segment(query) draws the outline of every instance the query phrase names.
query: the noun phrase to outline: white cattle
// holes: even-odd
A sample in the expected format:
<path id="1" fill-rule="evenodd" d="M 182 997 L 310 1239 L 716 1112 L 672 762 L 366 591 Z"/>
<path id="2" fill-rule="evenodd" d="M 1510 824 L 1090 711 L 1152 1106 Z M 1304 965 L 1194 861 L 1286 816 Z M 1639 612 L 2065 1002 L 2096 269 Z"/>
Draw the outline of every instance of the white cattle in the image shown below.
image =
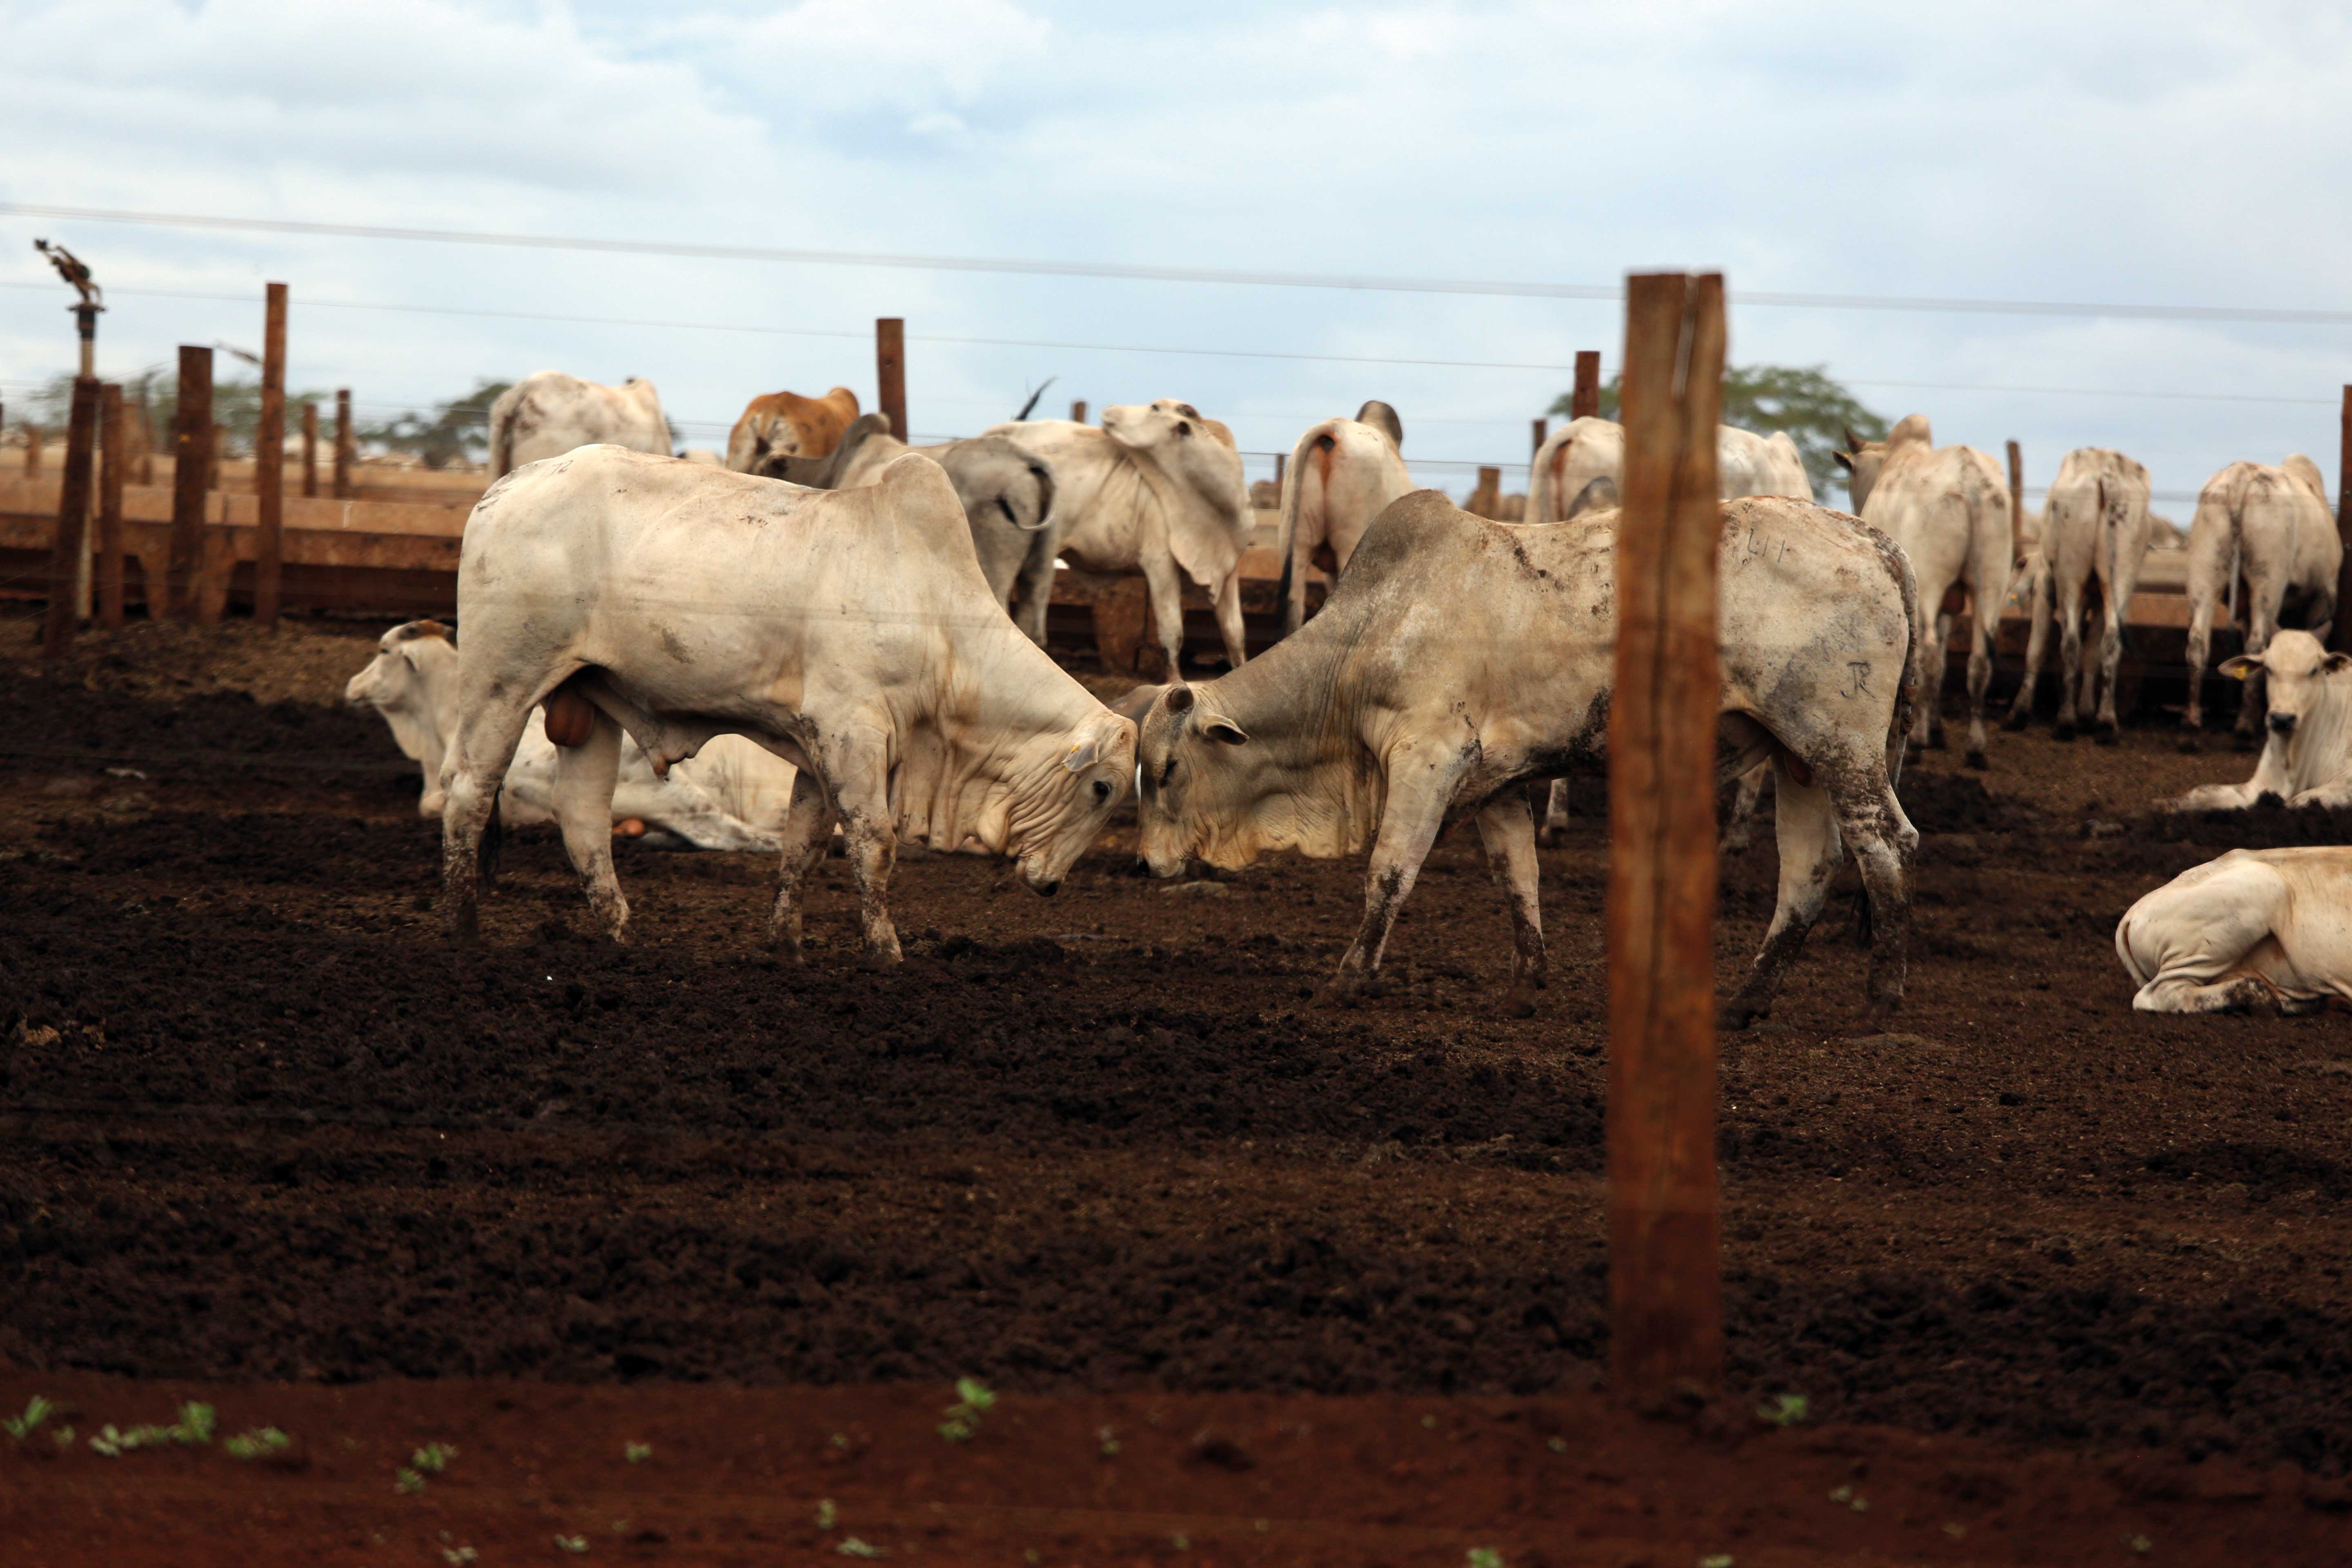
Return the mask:
<path id="1" fill-rule="evenodd" d="M 2232 851 L 2188 871 L 2135 902 L 2116 929 L 2116 951 L 2138 989 L 2132 1005 L 2137 1011 L 2168 1013 L 2240 1011 L 2271 1004 L 2288 1015 L 2318 1012 L 2331 997 L 2352 1003 L 2352 845 Z"/>
<path id="2" fill-rule="evenodd" d="M 1210 592 L 1228 659 L 1236 668 L 1247 658 L 1240 596 L 1239 564 L 1251 523 L 1240 458 L 1229 430 L 1186 403 L 1163 398 L 1148 405 L 1106 407 L 1100 428 L 1064 420 L 1013 422 L 993 426 L 984 434 L 1010 438 L 1051 466 L 1056 491 L 1053 527 L 1053 555 L 1102 573 L 1140 573 L 1146 580 L 1154 629 L 1171 679 L 1178 669 L 1182 640 L 1182 581 L 1186 575 Z M 1034 595 L 1024 611 L 1032 635 L 1043 642 L 1045 595 Z"/>
<path id="3" fill-rule="evenodd" d="M 1524 521 L 1538 523 L 1569 520 L 1583 510 L 1598 510 L 1615 505 L 1616 488 L 1622 480 L 1624 444 L 1622 424 L 1584 416 L 1550 432 L 1532 460 Z M 1815 498 L 1796 444 L 1782 431 L 1765 437 L 1731 426 L 1717 426 L 1718 494 L 1724 500 L 1749 495 L 1782 496 L 1809 500 Z"/>
<path id="4" fill-rule="evenodd" d="M 1966 762 L 1973 769 L 1986 767 L 1985 696 L 1992 670 L 1992 645 L 2019 547 L 2010 513 L 2010 495 L 2000 468 L 1988 455 L 1966 446 L 1935 449 L 1927 416 L 1915 414 L 1899 420 L 1885 442 L 1860 442 L 1848 433 L 1849 450 L 1834 454 L 1848 474 L 1853 511 L 1897 542 L 1908 557 L 1916 576 L 1920 632 L 1916 644 L 1924 678 L 1911 742 L 1921 747 L 1942 744 L 1940 700 L 1950 616 L 1958 608 L 1957 590 L 1965 590 L 1971 609 L 1972 642 L 1967 679 L 1970 714 Z"/>
<path id="5" fill-rule="evenodd" d="M 1583 416 L 1549 433 L 1533 458 L 1523 520 L 1533 524 L 1563 521 L 1618 506 L 1624 450 L 1623 428 L 1618 422 Z M 1749 495 L 1781 496 L 1811 501 L 1815 499 L 1800 453 L 1785 431 L 1766 437 L 1736 426 L 1717 426 L 1718 493 L 1726 500 Z M 1749 845 L 1766 773 L 1759 766 L 1742 778 L 1722 842 L 1727 850 L 1743 850 Z M 1564 780 L 1552 784 L 1541 835 L 1548 845 L 1565 830 L 1568 823 L 1568 784 Z"/>
<path id="6" fill-rule="evenodd" d="M 2095 706 L 2095 733 L 2101 743 L 2113 744 L 2118 733 L 2116 680 L 2123 648 L 2123 626 L 2152 538 L 2149 477 L 2146 467 L 2116 451 L 2085 447 L 2068 452 L 2046 496 L 2035 550 L 2028 564 L 2032 595 L 2024 679 L 2006 721 L 2011 730 L 2022 730 L 2030 720 L 2053 611 L 2062 633 L 2058 667 L 2062 697 L 2053 733 L 2061 741 L 2074 737 L 2079 711 L 2088 715 Z M 2082 633 L 2086 590 L 2096 592 L 2102 626 L 2095 669 Z"/>
<path id="7" fill-rule="evenodd" d="M 525 464 L 593 444 L 613 444 L 636 451 L 668 456 L 672 452 L 669 431 L 656 388 L 649 381 L 632 377 L 616 389 L 555 371 L 540 371 L 511 386 L 494 402 L 490 415 L 490 476 L 495 479 Z"/>
<path id="8" fill-rule="evenodd" d="M 2303 626 L 2326 641 L 2334 619 L 2342 544 L 2317 467 L 2307 456 L 2294 453 L 2279 468 L 2242 461 L 2225 467 L 2204 485 L 2189 530 L 2188 572 L 2190 620 L 2186 654 L 2189 680 L 2183 725 L 2193 731 L 2202 726 L 2201 689 L 2214 613 L 2230 581 L 2242 572 L 2245 589 L 2239 609 L 2246 623 L 2244 652 L 2259 658 L 2267 647 L 2292 600 Z M 2250 742 L 2256 713 L 2263 710 L 2262 677 L 2257 671 L 2242 694 L 2235 731 Z"/>
<path id="9" fill-rule="evenodd" d="M 1176 876 L 1194 858 L 1232 869 L 1285 847 L 1328 858 L 1370 849 L 1364 921 L 1331 983 L 1344 995 L 1377 971 L 1392 922 L 1441 827 L 1475 816 L 1496 879 L 1508 889 L 1516 940 L 1515 994 L 1544 984 L 1533 831 L 1522 784 L 1603 758 L 1614 669 L 1616 512 L 1550 526 L 1490 523 L 1423 490 L 1396 502 L 1373 524 L 1318 616 L 1243 669 L 1195 686 L 1172 686 L 1154 699 L 1141 727 L 1139 819 L 1142 855 L 1156 876 Z M 1734 1028 L 1765 1014 L 1850 847 L 1861 868 L 1875 921 L 1867 1003 L 1874 1016 L 1900 1005 L 1907 934 L 1906 867 L 1916 840 L 1889 780 L 1901 743 L 1913 623 L 1908 567 L 1891 542 L 1844 516 L 1793 499 L 1748 498 L 1725 504 L 1720 553 L 1721 769 L 1730 777 L 1768 760 L 1776 767 L 1780 882 L 1774 919 L 1747 980 L 1723 1014 Z"/>
<path id="10" fill-rule="evenodd" d="M 1353 419 L 1329 418 L 1309 427 L 1296 442 L 1281 480 L 1279 552 L 1285 635 L 1297 631 L 1304 620 L 1307 567 L 1315 564 L 1335 578 L 1343 571 L 1363 532 L 1387 506 L 1414 488 L 1401 452 L 1402 425 L 1392 407 L 1383 402 L 1367 401 Z"/>
<path id="11" fill-rule="evenodd" d="M 2163 804 L 2162 809 L 2177 812 L 2245 808 L 2270 795 L 2290 805 L 2352 806 L 2352 655 L 2329 651 L 2313 635 L 2297 629 L 2277 632 L 2260 656 L 2240 655 L 2221 662 L 2221 672 L 2241 679 L 2264 675 L 2267 738 L 2252 778 L 2244 784 L 2203 785 Z"/>
<path id="12" fill-rule="evenodd" d="M 1055 563 L 1052 523 L 1055 494 L 1053 470 L 1046 461 L 1003 436 L 988 435 L 917 449 L 889 434 L 887 417 L 870 412 L 851 422 L 829 457 L 819 459 L 769 457 L 747 471 L 824 489 L 847 489 L 876 483 L 892 462 L 912 450 L 939 463 L 947 472 L 963 506 L 975 552 L 997 603 L 1015 607 L 1015 620 L 1043 647 Z"/>
<path id="13" fill-rule="evenodd" d="M 700 753 L 659 777 L 634 742 L 624 745 L 611 813 L 614 823 L 663 830 L 704 849 L 776 851 L 796 772 L 792 765 L 738 736 L 718 736 Z M 403 753 L 419 762 L 425 781 L 418 814 L 438 819 L 446 805 L 438 775 L 456 723 L 457 652 L 446 626 L 429 620 L 408 623 L 383 634 L 375 658 L 346 684 L 345 702 L 373 708 L 386 720 Z M 559 750 L 546 736 L 543 714 L 533 710 L 499 794 L 499 820 L 507 827 L 554 821 L 553 793 Z"/>
<path id="14" fill-rule="evenodd" d="M 459 567 L 458 727 L 443 765 L 445 911 L 453 935 L 475 931 L 483 833 L 494 795 L 534 705 L 555 699 L 580 720 L 582 743 L 562 750 L 553 791 L 554 812 L 604 931 L 624 940 L 629 910 L 613 873 L 608 817 L 625 731 L 661 773 L 720 733 L 742 734 L 796 764 L 772 935 L 800 950 L 802 880 L 840 816 L 858 889 L 868 959 L 895 964 L 900 950 L 886 901 L 898 842 L 1013 857 L 1032 889 L 1050 895 L 1114 808 L 1134 776 L 1134 726 L 1107 710 L 1003 616 L 978 567 L 962 508 L 942 468 L 925 458 L 901 457 L 874 486 L 831 493 L 599 446 L 517 473 L 487 491 L 467 521 Z"/>

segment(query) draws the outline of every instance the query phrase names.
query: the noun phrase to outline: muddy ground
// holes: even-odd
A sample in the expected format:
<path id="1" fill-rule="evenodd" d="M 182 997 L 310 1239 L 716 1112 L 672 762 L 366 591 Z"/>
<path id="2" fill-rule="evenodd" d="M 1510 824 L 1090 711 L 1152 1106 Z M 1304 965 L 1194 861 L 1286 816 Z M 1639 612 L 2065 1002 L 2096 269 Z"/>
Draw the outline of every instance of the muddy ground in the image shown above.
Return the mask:
<path id="1" fill-rule="evenodd" d="M 403 1377 L 939 1385 L 966 1373 L 1023 1394 L 1588 1396 L 1607 1355 L 1601 1169 L 1602 824 L 1590 815 L 1543 860 L 1553 984 L 1532 1019 L 1500 1007 L 1509 935 L 1472 833 L 1441 843 L 1397 931 L 1384 993 L 1348 1009 L 1309 1000 L 1355 926 L 1360 871 L 1286 859 L 1222 882 L 1159 885 L 1131 876 L 1132 826 L 1109 836 L 1048 902 L 979 859 L 907 858 L 893 899 L 909 962 L 884 976 L 852 963 L 856 906 L 843 862 L 820 869 L 805 967 L 760 946 L 772 870 L 755 858 L 620 847 L 638 943 L 602 946 L 551 836 L 514 839 L 478 952 L 446 949 L 429 913 L 437 837 L 380 721 L 325 707 L 83 670 L 71 681 L 0 675 L 0 1357 L 29 1390 L 47 1373 L 330 1383 Z M 1817 1420 L 2335 1478 L 2352 1468 L 2345 1114 L 2352 1106 L 2352 1035 L 2344 1017 L 2139 1018 L 2111 933 L 2134 898 L 2233 843 L 2340 840 L 2342 824 L 2283 812 L 2158 828 L 2138 813 L 2152 795 L 2252 770 L 2217 742 L 2189 757 L 2164 729 L 2061 747 L 2043 731 L 1998 737 L 1987 775 L 1931 753 L 1904 791 L 1923 830 L 1912 988 L 1895 1035 L 1856 1038 L 1864 954 L 1824 927 L 1765 1026 L 1724 1040 L 1721 1122 L 1730 1372 L 1741 1397 L 1801 1393 Z M 1725 866 L 1720 975 L 1742 971 L 1773 901 L 1769 840 Z"/>

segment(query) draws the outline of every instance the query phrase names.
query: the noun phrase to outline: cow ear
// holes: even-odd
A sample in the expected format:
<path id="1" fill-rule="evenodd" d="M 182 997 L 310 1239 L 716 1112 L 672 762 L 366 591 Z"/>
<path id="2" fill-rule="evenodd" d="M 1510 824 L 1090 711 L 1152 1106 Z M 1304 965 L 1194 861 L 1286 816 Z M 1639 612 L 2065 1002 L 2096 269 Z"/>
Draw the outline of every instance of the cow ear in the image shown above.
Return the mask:
<path id="1" fill-rule="evenodd" d="M 1853 469 L 1853 462 L 1851 455 L 1844 450 L 1832 451 L 1832 458 L 1840 467 L 1850 472 Z"/>
<path id="2" fill-rule="evenodd" d="M 1176 406 L 1179 413 L 1188 418 L 1196 419 L 1201 417 L 1197 408 L 1188 403 L 1181 403 Z"/>
<path id="3" fill-rule="evenodd" d="M 1203 713 L 1202 721 L 1202 732 L 1210 738 L 1228 746 L 1244 745 L 1248 740 L 1246 733 L 1232 721 L 1222 717 Z"/>
<path id="4" fill-rule="evenodd" d="M 2249 679 L 2253 674 L 2263 668 L 2263 662 L 2258 658 L 2242 654 L 2224 660 L 2217 667 L 2218 672 L 2242 681 Z"/>
<path id="5" fill-rule="evenodd" d="M 1842 426 L 1847 450 L 1857 454 L 1864 443 L 1855 435 L 1849 425 Z"/>
<path id="6" fill-rule="evenodd" d="M 1099 752 L 1097 742 L 1093 737 L 1072 746 L 1065 756 L 1063 764 L 1066 772 L 1076 773 L 1092 765 L 1097 759 Z"/>
<path id="7" fill-rule="evenodd" d="M 1174 684 L 1166 692 L 1166 704 L 1168 711 L 1172 715 L 1181 715 L 1190 711 L 1194 704 L 1194 694 L 1192 689 L 1183 684 Z"/>
<path id="8" fill-rule="evenodd" d="M 2334 674 L 2352 667 L 2352 655 L 2341 652 L 2332 652 L 2325 657 L 2321 668 L 2324 673 Z"/>

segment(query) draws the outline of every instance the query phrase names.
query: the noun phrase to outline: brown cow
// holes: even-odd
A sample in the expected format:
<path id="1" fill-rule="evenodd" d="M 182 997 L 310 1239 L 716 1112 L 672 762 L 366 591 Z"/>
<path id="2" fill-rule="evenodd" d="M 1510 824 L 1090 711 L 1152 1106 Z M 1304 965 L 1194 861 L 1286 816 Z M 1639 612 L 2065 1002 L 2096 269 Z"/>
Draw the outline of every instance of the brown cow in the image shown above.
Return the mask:
<path id="1" fill-rule="evenodd" d="M 856 394 L 838 385 L 820 398 L 808 398 L 787 391 L 752 398 L 731 431 L 725 467 L 736 472 L 754 472 L 762 462 L 776 457 L 823 458 L 833 452 L 846 427 L 860 413 Z"/>

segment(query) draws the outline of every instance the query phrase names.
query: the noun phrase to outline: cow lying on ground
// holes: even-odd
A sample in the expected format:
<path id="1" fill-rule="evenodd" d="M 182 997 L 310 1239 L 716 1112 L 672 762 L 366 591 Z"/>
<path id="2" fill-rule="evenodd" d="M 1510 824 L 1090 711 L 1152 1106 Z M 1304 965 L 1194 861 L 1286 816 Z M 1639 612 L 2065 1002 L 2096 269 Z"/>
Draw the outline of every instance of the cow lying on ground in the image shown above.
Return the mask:
<path id="1" fill-rule="evenodd" d="M 2290 805 L 2352 806 L 2352 656 L 2326 650 L 2316 637 L 2302 630 L 2279 631 L 2260 655 L 2236 655 L 2218 667 L 2223 673 L 2249 682 L 2258 673 L 2264 677 L 2267 734 L 2253 776 L 2244 784 L 2203 785 L 2164 803 L 2161 809 L 2175 812 L 2243 809 L 2270 795 Z"/>
<path id="2" fill-rule="evenodd" d="M 1175 877 L 1193 859 L 1233 869 L 1281 848 L 1329 858 L 1370 847 L 1365 917 L 1331 984 L 1344 995 L 1378 969 L 1392 922 L 1442 826 L 1475 816 L 1496 879 L 1507 889 L 1517 942 L 1514 994 L 1543 984 L 1545 968 L 1531 818 L 1521 784 L 1603 757 L 1614 668 L 1616 513 L 1552 526 L 1488 523 L 1423 490 L 1398 500 L 1374 523 L 1319 616 L 1248 666 L 1216 679 L 1160 692 L 1141 725 L 1139 814 L 1142 854 L 1155 876 Z M 1764 1016 L 1850 847 L 1860 866 L 1874 921 L 1868 1000 L 1873 1015 L 1892 1011 L 1902 998 L 1907 925 L 1906 867 L 1916 840 L 1889 780 L 1905 721 L 1912 629 L 1909 569 L 1892 542 L 1850 519 L 1803 501 L 1755 497 L 1725 504 L 1721 551 L 1722 770 L 1728 778 L 1769 759 L 1776 769 L 1780 879 L 1773 921 L 1746 982 L 1723 1011 L 1729 1027 Z"/>
<path id="3" fill-rule="evenodd" d="M 2037 547 L 2027 567 L 2032 578 L 2030 628 L 2023 681 L 2008 716 L 2007 728 L 2022 730 L 2030 720 L 2053 613 L 2062 634 L 2058 666 L 2062 697 L 2053 734 L 2062 741 L 2074 737 L 2079 712 L 2095 711 L 2095 732 L 2100 743 L 2113 744 L 2119 731 L 2115 684 L 2123 649 L 2124 622 L 2150 543 L 2149 475 L 2144 466 L 2116 451 L 2080 447 L 2066 455 L 2046 497 Z M 2102 625 L 2095 668 L 2081 634 L 2087 594 L 2096 595 Z"/>
<path id="4" fill-rule="evenodd" d="M 1972 642 L 1966 679 L 1971 711 L 1965 762 L 1973 769 L 1987 766 L 1984 708 L 1992 668 L 1993 640 L 2020 547 L 2010 513 L 2010 495 L 2000 469 L 1987 454 L 1963 446 L 1936 449 L 1927 416 L 1914 414 L 1898 421 L 1885 442 L 1861 442 L 1847 433 L 1850 450 L 1834 454 L 1847 470 L 1853 511 L 1900 545 L 1911 562 L 1916 583 L 1920 668 L 1927 674 L 1910 742 L 1918 747 L 1941 746 L 1943 731 L 1940 703 L 1950 616 L 1958 609 L 1955 590 L 1964 590 L 1971 608 Z"/>
<path id="5" fill-rule="evenodd" d="M 609 443 L 642 452 L 668 456 L 672 450 L 668 427 L 654 384 L 634 376 L 616 389 L 555 371 L 541 371 L 514 384 L 496 399 L 491 408 L 489 474 L 494 479 L 532 461 L 561 455 L 584 445 Z"/>
<path id="6" fill-rule="evenodd" d="M 899 458 L 874 486 L 827 493 L 597 446 L 518 474 L 487 491 L 467 521 L 459 567 L 458 724 L 443 766 L 445 916 L 454 935 L 475 931 L 484 832 L 494 796 L 535 704 L 559 700 L 581 742 L 560 752 L 553 811 L 603 930 L 624 940 L 629 913 L 613 871 L 608 816 L 625 732 L 660 775 L 722 733 L 743 734 L 800 768 L 787 812 L 772 936 L 800 951 L 802 881 L 840 816 L 859 893 L 866 952 L 877 963 L 899 959 L 886 895 L 898 842 L 1013 857 L 1032 889 L 1049 895 L 1102 826 L 1134 776 L 1134 726 L 1104 709 L 1004 616 L 978 568 L 962 508 L 942 468 L 926 458 Z"/>
<path id="7" fill-rule="evenodd" d="M 2190 869 L 2137 901 L 2122 919 L 2115 934 L 2117 954 L 2138 988 L 2132 1005 L 2137 1011 L 2179 1013 L 2236 1011 L 2271 1004 L 2288 1015 L 2316 1012 L 2333 996 L 2352 1003 L 2352 846 L 2329 846 L 2233 851 Z"/>
<path id="8" fill-rule="evenodd" d="M 1161 398 L 1148 405 L 1108 406 L 1098 428 L 1062 419 L 996 425 L 984 435 L 1008 437 L 1049 464 L 1056 489 L 1050 553 L 1097 573 L 1140 574 L 1146 580 L 1154 633 L 1171 679 L 1178 669 L 1182 642 L 1182 583 L 1187 575 L 1209 591 L 1228 659 L 1237 668 L 1247 657 L 1240 595 L 1239 563 L 1251 524 L 1241 461 L 1230 431 L 1187 403 Z M 1024 590 L 1024 625 L 1042 644 L 1046 595 Z"/>
<path id="9" fill-rule="evenodd" d="M 1305 619 L 1306 570 L 1315 564 L 1335 578 L 1345 567 L 1363 532 L 1388 505 L 1413 489 L 1411 476 L 1401 455 L 1402 425 L 1392 407 L 1380 401 L 1367 401 L 1353 419 L 1328 418 L 1308 428 L 1296 442 L 1281 482 L 1279 550 L 1285 635 L 1297 631 Z"/>
<path id="10" fill-rule="evenodd" d="M 850 423 L 859 417 L 859 402 L 852 389 L 837 386 L 819 399 L 785 391 L 753 397 L 731 429 L 724 466 L 736 472 L 757 473 L 770 458 L 823 458 L 833 453 Z"/>
<path id="11" fill-rule="evenodd" d="M 611 813 L 614 825 L 667 831 L 699 849 L 775 852 L 782 846 L 779 832 L 793 784 L 793 766 L 738 736 L 719 736 L 695 757 L 659 777 L 634 742 L 623 748 Z M 373 708 L 386 720 L 403 753 L 419 762 L 425 779 L 418 814 L 438 819 L 446 805 L 438 778 L 455 724 L 457 649 L 446 626 L 429 620 L 407 623 L 383 634 L 375 658 L 346 685 L 346 702 Z M 499 793 L 499 820 L 506 827 L 551 823 L 559 749 L 546 735 L 543 715 L 533 710 Z"/>
<path id="12" fill-rule="evenodd" d="M 847 489 L 876 483 L 890 463 L 912 450 L 937 462 L 946 470 L 961 503 L 982 570 L 1000 605 L 1014 605 L 1014 620 L 1043 647 L 1055 563 L 1051 525 L 1055 492 L 1051 466 L 1003 436 L 985 436 L 916 449 L 889 434 L 886 416 L 868 413 L 853 421 L 830 456 L 821 459 L 770 458 L 749 471 L 824 489 Z"/>
<path id="13" fill-rule="evenodd" d="M 2324 643 L 2332 626 L 2343 547 L 2316 466 L 2307 456 L 2294 453 L 2279 468 L 2241 461 L 2221 469 L 2202 489 L 2189 536 L 2188 590 L 2191 612 L 2186 655 L 2190 683 L 2182 724 L 2191 731 L 2202 727 L 2201 689 L 2214 613 L 2231 579 L 2242 571 L 2245 591 L 2238 611 L 2246 620 L 2245 653 L 2259 658 L 2290 611 Z M 2265 710 L 2259 674 L 2244 688 L 2234 731 L 2242 742 L 2252 745 L 2256 715 Z"/>

